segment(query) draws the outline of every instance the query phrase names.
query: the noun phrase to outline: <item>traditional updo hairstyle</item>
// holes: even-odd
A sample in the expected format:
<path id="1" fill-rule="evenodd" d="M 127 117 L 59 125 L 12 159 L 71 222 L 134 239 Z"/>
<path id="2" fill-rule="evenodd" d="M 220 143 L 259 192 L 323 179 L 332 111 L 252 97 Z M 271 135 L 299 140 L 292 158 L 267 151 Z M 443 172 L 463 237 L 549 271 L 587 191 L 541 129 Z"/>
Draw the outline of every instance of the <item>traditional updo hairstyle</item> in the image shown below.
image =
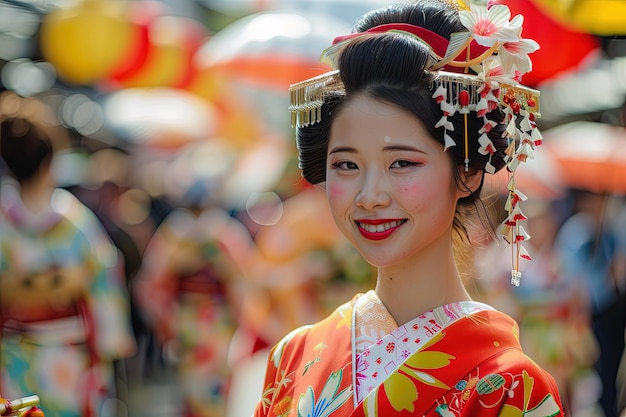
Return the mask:
<path id="1" fill-rule="evenodd" d="M 42 102 L 34 98 L 23 98 L 12 92 L 2 92 L 0 96 L 0 157 L 6 166 L 9 175 L 13 177 L 18 183 L 23 184 L 29 181 L 42 171 L 48 169 L 54 153 L 68 144 L 69 138 L 53 117 L 52 110 Z"/>
<path id="2" fill-rule="evenodd" d="M 418 38 L 405 33 L 385 32 L 368 34 L 352 38 L 340 52 L 338 60 L 339 73 L 345 92 L 328 93 L 321 109 L 321 122 L 297 128 L 296 137 L 299 154 L 299 162 L 303 177 L 311 184 L 322 184 L 325 180 L 327 150 L 330 131 L 334 116 L 358 93 L 388 102 L 410 112 L 420 119 L 433 139 L 444 145 L 444 129 L 434 127 L 442 116 L 442 110 L 432 97 L 436 87 L 433 81 L 437 74 L 427 69 L 433 64 L 428 46 Z M 419 4 L 411 3 L 374 10 L 360 19 L 354 28 L 359 33 L 379 25 L 390 23 L 408 23 L 428 29 L 448 39 L 451 33 L 466 30 L 459 20 L 457 10 L 448 4 L 437 0 L 422 0 Z M 480 154 L 478 140 L 484 121 L 472 111 L 467 118 L 469 171 L 481 176 L 480 186 L 458 202 L 454 226 L 460 240 L 467 243 L 469 239 L 467 226 L 477 214 L 490 235 L 494 236 L 493 225 L 480 198 L 485 168 L 490 156 Z M 453 131 L 446 131 L 457 144 L 446 151 L 450 158 L 453 172 L 459 186 L 467 188 L 462 182 L 458 169 L 465 169 L 465 123 L 463 115 L 457 112 L 447 119 L 455 126 Z M 505 127 L 499 123 L 504 119 L 503 113 L 497 109 L 488 113 L 487 117 L 497 123 L 488 135 L 496 150 L 490 161 L 497 171 L 505 166 L 504 153 L 509 141 L 501 136 Z M 468 259 L 467 244 L 464 249 L 455 243 L 458 258 Z"/>

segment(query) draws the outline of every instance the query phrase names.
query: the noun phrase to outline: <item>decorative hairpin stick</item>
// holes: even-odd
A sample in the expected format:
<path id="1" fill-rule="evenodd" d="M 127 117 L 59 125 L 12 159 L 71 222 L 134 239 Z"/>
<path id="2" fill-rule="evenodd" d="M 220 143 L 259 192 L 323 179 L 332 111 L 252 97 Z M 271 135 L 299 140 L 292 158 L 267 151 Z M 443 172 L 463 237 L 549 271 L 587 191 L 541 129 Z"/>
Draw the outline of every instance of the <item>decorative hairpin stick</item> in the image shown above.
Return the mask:
<path id="1" fill-rule="evenodd" d="M 9 401 L 0 397 L 0 416 L 37 417 L 43 417 L 44 413 L 38 407 L 40 400 L 37 395 L 30 396 Z"/>

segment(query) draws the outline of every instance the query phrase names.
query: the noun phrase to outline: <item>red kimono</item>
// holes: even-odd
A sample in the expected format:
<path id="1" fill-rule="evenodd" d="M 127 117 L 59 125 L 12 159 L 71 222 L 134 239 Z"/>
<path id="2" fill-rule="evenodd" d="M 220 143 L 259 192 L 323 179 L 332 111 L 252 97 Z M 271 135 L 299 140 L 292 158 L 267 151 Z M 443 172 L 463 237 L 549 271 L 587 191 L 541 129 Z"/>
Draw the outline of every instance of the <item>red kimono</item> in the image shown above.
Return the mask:
<path id="1" fill-rule="evenodd" d="M 510 317 L 483 304 L 474 302 L 455 303 L 434 309 L 401 326 L 397 326 L 374 292 L 370 291 L 341 306 L 325 320 L 293 331 L 272 349 L 267 368 L 262 398 L 255 411 L 255 416 L 369 416 L 426 416 L 430 417 L 477 416 L 530 416 L 534 417 L 563 416 L 559 393 L 553 378 L 540 368 L 522 352 L 518 339 L 518 326 Z"/>

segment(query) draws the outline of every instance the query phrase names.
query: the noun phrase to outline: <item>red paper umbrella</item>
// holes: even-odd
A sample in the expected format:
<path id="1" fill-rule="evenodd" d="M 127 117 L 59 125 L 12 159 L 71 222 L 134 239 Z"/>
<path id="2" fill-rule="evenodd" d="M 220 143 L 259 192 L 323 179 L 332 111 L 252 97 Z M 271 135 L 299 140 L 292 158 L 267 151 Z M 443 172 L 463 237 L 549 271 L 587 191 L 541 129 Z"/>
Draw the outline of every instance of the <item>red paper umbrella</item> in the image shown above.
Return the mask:
<path id="1" fill-rule="evenodd" d="M 533 66 L 532 72 L 525 74 L 523 78 L 523 84 L 535 86 L 547 80 L 555 78 L 564 73 L 579 69 L 582 63 L 587 62 L 600 53 L 600 42 L 596 37 L 557 20 L 547 13 L 532 0 L 496 0 L 496 3 L 508 5 L 512 15 L 522 14 L 524 18 L 522 37 L 533 39 L 539 43 L 540 49 L 531 55 Z"/>
<path id="2" fill-rule="evenodd" d="M 558 126 L 543 132 L 544 140 L 544 146 L 551 154 L 561 172 L 563 180 L 569 187 L 588 190 L 599 193 L 609 193 L 622 194 L 626 193 L 626 129 L 603 123 L 578 121 Z"/>
<path id="3" fill-rule="evenodd" d="M 236 21 L 219 32 L 203 45 L 196 54 L 196 63 L 199 70 L 223 71 L 231 76 L 273 87 L 285 89 L 291 84 L 330 70 L 328 66 L 319 62 L 320 53 L 331 44 L 334 37 L 349 32 L 351 24 L 325 14 L 308 11 L 268 11 L 250 15 Z"/>
<path id="4" fill-rule="evenodd" d="M 531 198 L 552 199 L 562 198 L 565 194 L 566 188 L 561 170 L 552 153 L 543 146 L 536 148 L 533 153 L 533 157 L 528 159 L 525 163 L 520 164 L 514 175 L 515 186 L 524 194 Z M 502 194 L 506 194 L 508 184 L 511 179 L 511 173 L 506 169 L 501 169 L 496 175 L 485 175 L 485 182 L 484 187 L 486 191 L 496 192 Z"/>

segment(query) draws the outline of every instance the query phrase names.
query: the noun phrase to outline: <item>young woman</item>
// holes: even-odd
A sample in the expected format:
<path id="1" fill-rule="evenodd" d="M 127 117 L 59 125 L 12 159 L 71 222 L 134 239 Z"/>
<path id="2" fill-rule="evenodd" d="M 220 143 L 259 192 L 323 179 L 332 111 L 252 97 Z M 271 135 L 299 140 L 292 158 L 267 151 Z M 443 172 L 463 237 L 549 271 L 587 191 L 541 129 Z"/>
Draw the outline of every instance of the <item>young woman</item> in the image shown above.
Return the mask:
<path id="1" fill-rule="evenodd" d="M 459 268 L 469 258 L 471 220 L 486 212 L 479 197 L 485 172 L 492 173 L 506 166 L 512 172 L 541 141 L 535 126 L 537 92 L 519 85 L 519 75 L 531 68 L 527 54 L 538 47 L 533 41 L 521 39 L 521 18 L 510 19 L 508 7 L 473 4 L 467 10 L 442 1 L 423 1 L 369 12 L 357 23 L 355 33 L 340 38 L 323 54 L 335 71 L 292 86 L 291 109 L 296 127 L 300 162 L 305 180 L 324 187 L 334 220 L 345 236 L 378 271 L 375 289 L 354 297 L 321 322 L 294 330 L 275 346 L 269 357 L 263 395 L 256 409 L 255 416 L 551 416 L 564 415 L 554 379 L 523 354 L 518 339 L 518 327 L 514 320 L 489 306 L 472 301 L 463 284 Z M 512 282 L 519 285 L 518 258 L 528 256 L 520 245 L 527 236 L 518 222 L 523 219 L 518 203 L 525 198 L 510 181 L 509 214 L 501 233 L 514 247 Z"/>

